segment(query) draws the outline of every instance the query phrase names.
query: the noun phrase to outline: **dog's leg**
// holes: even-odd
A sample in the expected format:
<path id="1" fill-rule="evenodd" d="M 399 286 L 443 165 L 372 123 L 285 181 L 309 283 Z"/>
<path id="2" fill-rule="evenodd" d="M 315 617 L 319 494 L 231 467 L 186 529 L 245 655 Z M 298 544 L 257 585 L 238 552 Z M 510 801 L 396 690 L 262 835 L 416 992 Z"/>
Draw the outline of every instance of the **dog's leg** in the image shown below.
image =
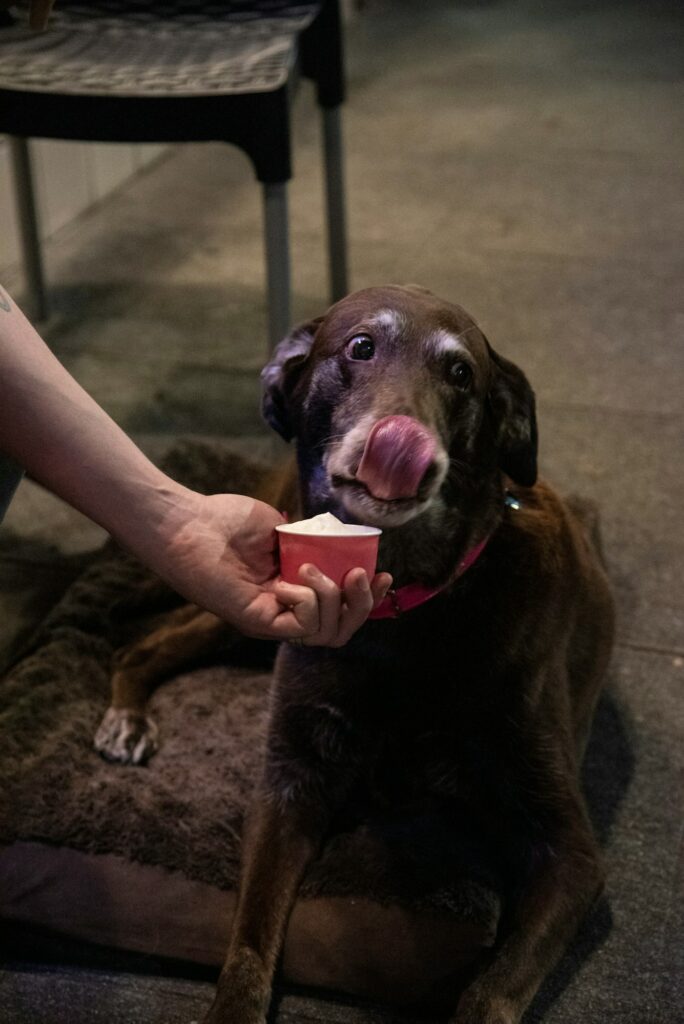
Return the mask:
<path id="1" fill-rule="evenodd" d="M 217 995 L 204 1024 L 265 1024 L 275 966 L 284 940 L 288 919 L 307 865 L 315 857 L 333 817 L 356 783 L 363 764 L 361 741 L 352 714 L 331 697 L 320 696 L 336 693 L 335 664 L 284 644 L 278 656 L 263 785 L 245 831 L 237 906 L 229 950 L 219 981 Z"/>
<path id="2" fill-rule="evenodd" d="M 548 834 L 547 841 L 534 843 L 533 856 L 537 861 L 512 912 L 509 926 L 490 963 L 462 994 L 451 1024 L 517 1024 L 545 976 L 559 959 L 603 885 L 603 871 L 599 854 L 579 792 L 571 779 L 559 782 L 546 776 L 539 779 L 539 785 L 554 789 L 555 812 L 560 825 Z M 527 807 L 533 813 L 549 799 L 548 792 L 540 796 L 535 808 Z"/>
<path id="3" fill-rule="evenodd" d="M 230 627 L 215 616 L 192 605 L 186 605 L 169 614 L 164 624 L 142 639 L 116 652 L 112 682 L 112 703 L 103 718 L 94 739 L 95 749 L 107 759 L 123 763 L 142 764 L 158 750 L 158 733 L 156 724 L 146 711 L 146 704 L 152 689 L 164 678 L 200 657 L 228 634 Z"/>
<path id="4" fill-rule="evenodd" d="M 304 871 L 317 852 L 322 836 L 321 815 L 268 797 L 253 809 L 243 837 L 243 865 L 231 943 L 219 980 L 216 997 L 203 1024 L 265 1024 L 276 962 L 283 942 L 288 919 Z"/>

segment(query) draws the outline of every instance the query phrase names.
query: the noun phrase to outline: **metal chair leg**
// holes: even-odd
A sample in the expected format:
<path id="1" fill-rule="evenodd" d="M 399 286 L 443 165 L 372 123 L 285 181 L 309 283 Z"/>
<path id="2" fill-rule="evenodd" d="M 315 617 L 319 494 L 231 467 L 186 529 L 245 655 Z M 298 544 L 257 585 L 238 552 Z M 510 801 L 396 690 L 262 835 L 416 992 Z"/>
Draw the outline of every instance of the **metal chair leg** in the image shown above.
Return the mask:
<path id="1" fill-rule="evenodd" d="M 16 204 L 18 215 L 21 242 L 29 299 L 29 312 L 36 321 L 46 320 L 48 314 L 48 306 L 42 262 L 40 238 L 35 200 L 34 181 L 28 139 L 24 137 L 10 136 L 10 143 Z"/>
<path id="2" fill-rule="evenodd" d="M 331 301 L 336 302 L 347 294 L 348 286 L 346 222 L 341 111 L 341 106 L 322 108 L 325 169 L 327 221 Z"/>
<path id="3" fill-rule="evenodd" d="M 288 228 L 287 182 L 264 183 L 263 188 L 268 307 L 269 327 L 269 344 L 271 351 L 288 332 L 291 326 L 290 301 L 290 262 Z"/>

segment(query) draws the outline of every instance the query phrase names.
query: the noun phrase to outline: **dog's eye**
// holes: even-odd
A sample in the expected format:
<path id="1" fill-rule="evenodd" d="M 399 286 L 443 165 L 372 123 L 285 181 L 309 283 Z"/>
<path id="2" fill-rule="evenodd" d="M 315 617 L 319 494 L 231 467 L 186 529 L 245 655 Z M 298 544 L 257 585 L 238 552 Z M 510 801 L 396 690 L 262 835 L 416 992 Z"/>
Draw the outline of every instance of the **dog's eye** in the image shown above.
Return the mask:
<path id="1" fill-rule="evenodd" d="M 353 337 L 349 342 L 347 346 L 347 353 L 350 359 L 361 361 L 367 361 L 373 358 L 375 351 L 375 346 L 373 341 L 368 334 L 360 334 Z"/>
<path id="2" fill-rule="evenodd" d="M 462 390 L 467 390 L 472 382 L 473 372 L 470 366 L 464 362 L 457 362 L 450 368 L 450 378 L 457 387 Z"/>

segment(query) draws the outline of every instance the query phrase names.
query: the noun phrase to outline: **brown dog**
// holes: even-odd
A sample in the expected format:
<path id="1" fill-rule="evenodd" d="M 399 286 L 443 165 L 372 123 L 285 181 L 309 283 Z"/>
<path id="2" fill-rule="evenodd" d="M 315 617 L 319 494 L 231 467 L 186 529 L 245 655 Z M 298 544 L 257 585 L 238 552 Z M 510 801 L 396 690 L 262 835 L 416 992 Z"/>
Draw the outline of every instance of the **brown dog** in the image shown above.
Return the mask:
<path id="1" fill-rule="evenodd" d="M 212 1024 L 265 1024 L 273 974 L 300 879 L 344 808 L 439 806 L 447 815 L 466 805 L 488 839 L 506 853 L 510 898 L 494 953 L 462 994 L 452 1018 L 454 1024 L 515 1024 L 602 886 L 602 868 L 579 788 L 578 772 L 612 641 L 613 605 L 589 517 L 536 480 L 536 425 L 533 393 L 521 370 L 494 352 L 473 320 L 460 308 L 417 288 L 384 287 L 354 293 L 282 342 L 264 373 L 266 418 L 287 439 L 296 437 L 302 512 L 307 516 L 329 510 L 341 518 L 383 527 L 378 567 L 393 574 L 396 594 L 338 651 L 284 645 L 278 654 L 264 777 L 246 830 L 239 897 L 231 945 L 208 1020 Z M 181 642 L 196 654 L 223 629 L 211 615 L 184 610 L 175 624 L 122 657 L 116 681 L 118 693 L 97 739 L 106 754 L 145 757 L 154 746 L 144 719 L 144 688 L 159 671 L 171 671 Z"/>

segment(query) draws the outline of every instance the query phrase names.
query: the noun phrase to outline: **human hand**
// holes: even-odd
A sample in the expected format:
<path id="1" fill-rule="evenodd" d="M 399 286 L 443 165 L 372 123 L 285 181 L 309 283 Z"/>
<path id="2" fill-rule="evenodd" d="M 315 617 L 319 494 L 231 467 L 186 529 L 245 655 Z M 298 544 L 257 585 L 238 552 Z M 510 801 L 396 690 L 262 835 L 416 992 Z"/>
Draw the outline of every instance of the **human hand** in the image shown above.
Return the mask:
<path id="1" fill-rule="evenodd" d="M 342 590 L 313 566 L 302 566 L 300 573 L 301 585 L 286 583 L 277 576 L 277 542 L 275 527 L 285 521 L 274 509 L 260 501 L 240 495 L 201 495 L 180 488 L 181 496 L 172 506 L 160 529 L 161 542 L 153 553 L 148 546 L 140 556 L 180 593 L 234 625 L 246 635 L 277 640 L 300 640 L 308 646 L 342 647 L 364 622 L 372 609 L 384 596 L 391 583 L 391 577 L 383 572 L 370 581 L 362 568 L 348 572 Z"/>

